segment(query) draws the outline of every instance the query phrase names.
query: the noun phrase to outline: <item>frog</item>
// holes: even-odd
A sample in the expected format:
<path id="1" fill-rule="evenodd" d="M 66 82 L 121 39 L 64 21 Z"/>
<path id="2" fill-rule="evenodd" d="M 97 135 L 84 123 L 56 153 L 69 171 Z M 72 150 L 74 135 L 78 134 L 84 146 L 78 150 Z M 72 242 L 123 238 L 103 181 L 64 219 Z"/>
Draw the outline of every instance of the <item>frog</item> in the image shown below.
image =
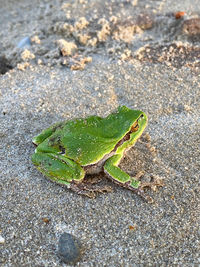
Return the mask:
<path id="1" fill-rule="evenodd" d="M 87 183 L 87 178 L 90 175 L 96 175 L 102 172 L 115 183 L 136 193 L 149 202 L 152 202 L 152 199 L 146 195 L 144 188 L 151 185 L 146 183 L 142 184 L 139 177 L 132 177 L 118 166 L 127 151 L 134 146 L 136 142 L 141 136 L 147 125 L 148 120 L 147 116 L 143 111 L 131 109 L 124 105 L 118 107 L 117 110 L 105 117 L 101 117 L 93 115 L 85 118 L 80 118 L 68 120 L 56 123 L 44 130 L 38 135 L 34 137 L 32 141 L 36 146 L 35 152 L 32 156 L 32 162 L 41 173 L 52 181 L 65 186 L 80 194 L 92 197 L 96 196 L 95 192 L 109 192 L 110 188 L 106 187 L 96 189 L 92 183 Z"/>

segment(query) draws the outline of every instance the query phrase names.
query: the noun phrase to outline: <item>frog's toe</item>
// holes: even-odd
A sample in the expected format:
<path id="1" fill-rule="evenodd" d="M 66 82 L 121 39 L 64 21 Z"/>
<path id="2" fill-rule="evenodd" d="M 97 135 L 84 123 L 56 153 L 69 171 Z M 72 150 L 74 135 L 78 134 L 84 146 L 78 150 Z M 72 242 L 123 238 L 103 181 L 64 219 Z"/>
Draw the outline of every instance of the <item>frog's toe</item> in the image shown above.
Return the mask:
<path id="1" fill-rule="evenodd" d="M 154 191 L 155 191 L 159 188 L 157 187 L 161 187 L 164 186 L 164 183 L 162 179 L 156 176 L 151 175 L 149 181 L 144 181 L 144 182 L 142 181 L 140 185 L 141 188 L 149 188 Z"/>
<path id="2" fill-rule="evenodd" d="M 133 187 L 129 181 L 128 183 L 124 184 L 124 188 L 125 187 L 132 191 L 141 197 L 147 202 L 149 203 L 153 203 L 154 201 L 149 195 L 145 193 L 144 188 L 141 184 L 140 182 L 140 184 L 137 188 Z"/>
<path id="3" fill-rule="evenodd" d="M 149 181 L 147 182 L 145 182 L 141 181 L 139 187 L 137 188 L 128 188 L 135 192 L 139 195 L 149 203 L 153 203 L 154 201 L 149 195 L 145 193 L 145 189 L 148 188 L 149 188 L 154 191 L 156 191 L 158 187 L 164 186 L 163 180 L 156 176 L 151 176 Z"/>

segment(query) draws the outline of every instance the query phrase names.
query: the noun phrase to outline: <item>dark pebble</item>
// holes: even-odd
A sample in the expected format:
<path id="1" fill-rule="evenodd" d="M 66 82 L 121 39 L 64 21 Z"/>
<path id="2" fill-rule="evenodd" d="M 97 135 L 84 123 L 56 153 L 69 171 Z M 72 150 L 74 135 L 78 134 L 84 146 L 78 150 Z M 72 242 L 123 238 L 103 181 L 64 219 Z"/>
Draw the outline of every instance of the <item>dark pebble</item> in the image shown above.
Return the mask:
<path id="1" fill-rule="evenodd" d="M 63 262 L 68 264 L 77 262 L 80 258 L 81 254 L 81 244 L 79 240 L 75 237 L 72 235 L 68 233 L 63 233 L 60 237 L 58 245 L 58 254 Z"/>
<path id="2" fill-rule="evenodd" d="M 182 29 L 183 33 L 184 33 L 190 36 L 200 35 L 200 18 L 192 18 L 194 19 L 189 19 L 184 21 Z"/>
<path id="3" fill-rule="evenodd" d="M 17 47 L 19 48 L 23 48 L 31 46 L 31 41 L 29 37 L 27 37 L 23 38 L 18 44 Z"/>
<path id="4" fill-rule="evenodd" d="M 10 70 L 11 68 L 12 70 L 12 67 L 8 60 L 7 60 L 5 56 L 0 56 L 0 74 L 4 74 Z"/>
<path id="5" fill-rule="evenodd" d="M 154 21 L 153 17 L 149 14 L 140 14 L 137 18 L 136 22 L 139 27 L 144 30 L 151 29 L 153 27 Z"/>

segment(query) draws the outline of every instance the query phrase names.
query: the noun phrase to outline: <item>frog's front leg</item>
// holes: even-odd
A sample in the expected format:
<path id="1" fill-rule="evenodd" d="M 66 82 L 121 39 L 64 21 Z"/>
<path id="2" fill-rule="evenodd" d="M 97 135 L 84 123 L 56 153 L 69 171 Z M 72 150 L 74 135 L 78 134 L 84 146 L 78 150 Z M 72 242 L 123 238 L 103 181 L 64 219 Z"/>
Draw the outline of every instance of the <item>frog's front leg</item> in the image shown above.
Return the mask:
<path id="1" fill-rule="evenodd" d="M 135 192 L 139 195 L 143 197 L 147 202 L 152 202 L 152 198 L 144 194 L 143 186 L 141 186 L 141 182 L 130 176 L 125 172 L 121 170 L 118 166 L 119 163 L 123 155 L 119 154 L 115 154 L 117 155 L 114 155 L 107 160 L 104 166 L 104 170 L 108 177 L 112 179 L 114 182 Z"/>
<path id="2" fill-rule="evenodd" d="M 83 179 L 85 175 L 85 171 L 84 170 L 79 164 L 64 156 L 59 154 L 52 153 L 38 152 L 37 152 L 32 155 L 32 160 L 34 164 L 38 169 L 41 172 L 52 180 L 60 184 L 64 184 L 68 186 L 70 189 L 71 185 L 71 182 L 74 181 L 79 182 Z"/>

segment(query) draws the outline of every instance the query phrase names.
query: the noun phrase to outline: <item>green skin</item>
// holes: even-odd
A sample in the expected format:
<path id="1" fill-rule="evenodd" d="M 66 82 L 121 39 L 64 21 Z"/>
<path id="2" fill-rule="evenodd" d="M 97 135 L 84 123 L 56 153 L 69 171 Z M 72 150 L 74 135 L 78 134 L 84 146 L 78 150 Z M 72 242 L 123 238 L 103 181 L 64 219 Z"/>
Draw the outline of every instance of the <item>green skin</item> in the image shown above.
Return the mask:
<path id="1" fill-rule="evenodd" d="M 84 194 L 84 191 L 91 190 L 87 185 L 84 178 L 86 174 L 94 174 L 103 171 L 115 182 L 142 195 L 143 191 L 140 182 L 123 171 L 118 166 L 125 152 L 132 147 L 143 132 L 147 124 L 147 117 L 143 111 L 129 109 L 125 106 L 119 106 L 117 111 L 104 118 L 96 116 L 91 116 L 87 118 L 70 120 L 55 124 L 44 130 L 32 140 L 37 147 L 32 157 L 33 164 L 37 166 L 38 170 L 55 182 L 66 185 L 73 190 Z M 95 191 L 94 187 L 92 190 Z"/>

